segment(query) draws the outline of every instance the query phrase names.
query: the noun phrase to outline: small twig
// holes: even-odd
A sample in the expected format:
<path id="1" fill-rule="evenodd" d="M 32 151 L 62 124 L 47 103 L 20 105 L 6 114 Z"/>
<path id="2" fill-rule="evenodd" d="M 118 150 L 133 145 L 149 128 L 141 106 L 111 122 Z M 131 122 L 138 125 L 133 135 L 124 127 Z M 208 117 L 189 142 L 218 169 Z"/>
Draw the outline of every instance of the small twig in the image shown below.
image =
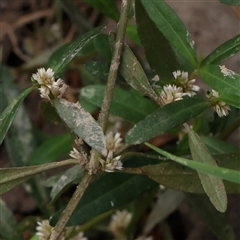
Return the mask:
<path id="1" fill-rule="evenodd" d="M 50 240 L 58 240 L 66 225 L 68 221 L 78 204 L 80 200 L 91 181 L 93 177 L 94 176 L 90 175 L 86 172 L 82 180 L 77 187 L 66 208 L 62 213 L 58 222 L 54 228 L 53 229 L 50 238 Z"/>

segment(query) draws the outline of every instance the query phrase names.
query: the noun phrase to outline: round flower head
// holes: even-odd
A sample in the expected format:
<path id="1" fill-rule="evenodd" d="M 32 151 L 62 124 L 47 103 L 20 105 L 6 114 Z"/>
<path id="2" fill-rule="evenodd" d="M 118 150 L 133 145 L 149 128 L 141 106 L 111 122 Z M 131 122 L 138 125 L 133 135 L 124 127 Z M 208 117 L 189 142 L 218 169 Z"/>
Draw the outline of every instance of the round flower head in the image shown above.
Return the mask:
<path id="1" fill-rule="evenodd" d="M 123 170 L 122 163 L 120 160 L 121 156 L 116 156 L 118 157 L 113 158 L 113 152 L 110 150 L 108 153 L 107 158 L 106 160 L 100 159 L 100 162 L 102 166 L 102 170 L 106 172 L 114 172 L 115 169 L 119 170 Z"/>
<path id="2" fill-rule="evenodd" d="M 213 107 L 214 109 L 217 113 L 219 117 L 227 116 L 229 112 L 231 109 L 229 105 L 222 101 L 218 100 L 215 99 L 219 97 L 219 93 L 217 91 L 213 90 L 212 91 L 212 95 L 211 99 L 213 103 Z"/>
<path id="3" fill-rule="evenodd" d="M 122 210 L 124 211 L 115 211 L 117 212 L 113 215 L 112 216 L 111 221 L 109 227 L 110 231 L 116 236 L 120 236 L 123 235 L 124 230 L 128 227 L 130 223 L 132 218 L 132 214 L 126 210 Z"/>
<path id="4" fill-rule="evenodd" d="M 184 94 L 182 88 L 175 85 L 169 85 L 171 84 L 164 86 L 162 92 L 161 91 L 160 96 L 161 102 L 163 106 L 169 103 L 176 101 L 181 100 L 183 96 L 187 94 Z"/>
<path id="5" fill-rule="evenodd" d="M 193 79 L 189 79 L 188 76 L 188 72 L 186 72 L 178 70 L 178 71 L 173 72 L 174 77 L 177 81 L 178 84 L 182 87 L 183 91 L 183 92 L 187 93 L 188 96 L 194 96 L 196 94 L 195 91 L 199 91 L 199 86 L 192 84 L 197 80 Z"/>
<path id="6" fill-rule="evenodd" d="M 43 68 L 41 68 L 37 70 L 37 73 L 33 74 L 32 73 L 32 77 L 39 83 L 37 84 L 48 86 L 48 87 L 52 86 L 52 85 L 54 81 L 54 73 L 52 69 L 50 68 L 47 69 L 47 71 Z"/>

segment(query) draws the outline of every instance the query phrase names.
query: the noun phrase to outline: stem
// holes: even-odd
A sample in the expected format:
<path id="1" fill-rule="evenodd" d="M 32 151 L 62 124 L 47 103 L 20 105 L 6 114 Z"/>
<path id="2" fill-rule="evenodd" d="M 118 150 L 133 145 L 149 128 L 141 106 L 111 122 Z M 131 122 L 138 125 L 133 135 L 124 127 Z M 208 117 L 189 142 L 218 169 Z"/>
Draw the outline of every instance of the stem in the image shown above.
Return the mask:
<path id="1" fill-rule="evenodd" d="M 238 119 L 233 123 L 229 126 L 222 132 L 218 135 L 218 139 L 223 140 L 229 139 L 228 138 L 240 125 L 240 118 Z"/>
<path id="2" fill-rule="evenodd" d="M 54 228 L 53 229 L 50 238 L 50 240 L 58 240 L 66 225 L 68 221 L 78 204 L 85 191 L 89 185 L 93 177 L 94 176 L 90 175 L 86 172 L 82 180 L 77 187 L 66 208 L 62 213 L 58 222 Z"/>
<path id="3" fill-rule="evenodd" d="M 115 84 L 118 72 L 123 45 L 124 38 L 128 19 L 128 15 L 131 3 L 131 0 L 122 0 L 121 12 L 120 19 L 118 25 L 116 40 L 115 46 L 113 50 L 113 54 L 112 58 L 109 72 L 107 85 L 105 91 L 103 102 L 101 108 L 101 113 L 100 113 L 98 121 L 100 126 L 102 127 L 104 132 L 106 128 L 111 104 L 113 97 Z"/>
<path id="4" fill-rule="evenodd" d="M 131 0 L 122 0 L 121 12 L 120 19 L 118 25 L 115 45 L 113 49 L 113 54 L 110 67 L 107 83 L 101 108 L 101 112 L 100 112 L 98 121 L 99 125 L 102 127 L 104 134 L 105 132 L 108 120 L 110 108 L 113 97 L 115 84 L 117 76 L 120 63 L 120 59 L 123 47 L 123 43 L 127 24 L 129 11 L 130 10 Z M 99 159 L 100 155 L 96 150 L 92 149 L 91 152 L 91 156 L 90 161 L 88 165 L 89 172 L 92 174 L 96 174 L 98 170 L 99 166 Z"/>

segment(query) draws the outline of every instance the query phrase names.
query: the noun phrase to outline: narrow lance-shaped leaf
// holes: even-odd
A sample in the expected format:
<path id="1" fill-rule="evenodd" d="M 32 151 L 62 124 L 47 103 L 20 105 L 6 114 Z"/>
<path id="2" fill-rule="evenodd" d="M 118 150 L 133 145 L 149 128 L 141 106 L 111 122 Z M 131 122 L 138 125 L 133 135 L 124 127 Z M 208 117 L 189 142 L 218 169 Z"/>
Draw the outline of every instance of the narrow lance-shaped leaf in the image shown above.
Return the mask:
<path id="1" fill-rule="evenodd" d="M 35 87 L 32 87 L 25 90 L 25 91 L 21 93 L 17 100 L 15 99 L 11 102 L 9 106 L 3 111 L 0 117 L 0 144 L 1 144 L 6 135 L 6 134 L 10 127 L 21 105 L 23 101 L 26 97 L 34 88 Z"/>
<path id="2" fill-rule="evenodd" d="M 240 6 L 240 4 L 239 0 L 219 0 L 221 3 L 229 5 L 233 5 Z"/>
<path id="3" fill-rule="evenodd" d="M 2 194 L 7 191 L 27 180 L 35 175 L 44 171 L 62 166 L 73 164 L 79 164 L 78 160 L 74 160 L 73 159 L 69 160 L 65 160 L 60 162 L 49 163 L 37 166 L 9 168 L 0 168 L 0 194 Z"/>
<path id="4" fill-rule="evenodd" d="M 196 53 L 193 47 L 194 43 L 190 36 L 190 35 L 186 28 L 182 22 L 173 10 L 162 0 L 158 1 L 150 0 L 141 0 L 142 3 L 152 21 L 155 23 L 157 28 L 162 32 L 165 37 L 169 42 L 173 49 L 181 55 L 190 63 L 194 66 L 196 65 Z"/>
<path id="5" fill-rule="evenodd" d="M 145 143 L 146 145 L 155 151 L 172 160 L 178 163 L 196 170 L 199 171 L 219 177 L 226 180 L 234 182 L 240 184 L 240 171 L 233 170 L 226 168 L 219 167 L 207 164 L 194 161 L 180 157 L 178 157 L 154 146 L 148 143 Z"/>
<path id="6" fill-rule="evenodd" d="M 239 75 L 228 69 L 224 66 L 209 65 L 202 67 L 199 71 L 199 73 L 204 82 L 206 83 L 215 90 L 219 92 L 221 97 L 221 94 L 231 94 L 240 96 L 240 90 L 239 92 L 240 86 L 240 75 Z"/>
<path id="7" fill-rule="evenodd" d="M 221 94 L 217 99 L 226 103 L 234 107 L 239 108 L 240 108 L 240 96 L 238 95 L 233 94 L 229 94 L 223 93 L 225 94 Z"/>
<path id="8" fill-rule="evenodd" d="M 240 35 L 238 35 L 227 41 L 218 47 L 212 52 L 203 60 L 202 65 L 219 64 L 238 53 L 240 50 Z"/>
<path id="9" fill-rule="evenodd" d="M 135 4 L 136 18 L 138 33 L 146 55 L 149 64 L 152 70 L 155 74 L 159 75 L 161 82 L 164 80 L 168 80 L 173 78 L 172 72 L 181 69 L 177 60 L 177 58 L 169 42 L 165 37 L 162 32 L 158 30 L 158 29 L 147 13 L 142 4 L 141 1 L 136 1 Z"/>
<path id="10" fill-rule="evenodd" d="M 191 98 L 187 97 L 182 100 L 171 103 L 164 106 L 164 107 L 160 108 L 151 114 L 141 121 L 134 125 L 134 126 L 127 134 L 126 138 L 126 142 L 130 144 L 139 144 L 150 139 L 179 125 L 196 116 L 208 107 L 210 106 L 210 102 L 197 98 Z"/>
<path id="11" fill-rule="evenodd" d="M 109 173 L 98 177 L 90 185 L 87 189 L 81 200 L 67 224 L 68 226 L 72 226 L 81 224 L 101 214 L 120 207 L 128 203 L 136 198 L 145 192 L 154 188 L 159 185 L 153 181 L 145 176 L 121 173 Z M 51 225 L 55 225 L 63 209 L 54 214 L 50 221 Z M 128 190 L 131 189 L 131 191 Z"/>
<path id="12" fill-rule="evenodd" d="M 141 65 L 127 44 L 124 44 L 122 53 L 122 57 L 119 69 L 120 72 L 123 77 L 130 86 L 141 93 L 141 94 L 146 95 L 156 100 L 158 99 L 158 97 L 154 90 L 153 90 L 145 73 Z M 112 47 L 115 43 L 115 34 L 111 33 L 113 34 L 110 34 L 110 41 Z"/>
<path id="13" fill-rule="evenodd" d="M 104 25 L 97 27 L 86 33 L 81 36 L 66 48 L 61 58 L 59 60 L 59 57 L 54 60 L 53 58 L 50 65 L 49 63 L 49 67 L 53 68 L 53 70 L 55 73 L 56 74 L 61 71 L 64 67 L 68 65 L 68 64 L 78 53 L 84 46 L 86 44 L 92 39 L 95 37 L 104 29 L 105 25 Z"/>
<path id="14" fill-rule="evenodd" d="M 219 178 L 214 176 L 203 173 L 200 171 L 198 171 L 198 174 L 201 181 L 203 187 L 210 200 L 217 210 L 221 212 L 225 212 L 227 208 L 227 197 L 224 185 L 222 179 Z M 188 133 L 189 139 L 189 144 L 192 156 L 194 161 L 195 161 L 208 164 L 215 166 L 217 166 L 215 159 L 212 157 L 207 148 L 198 135 L 186 124 L 183 125 L 186 129 Z"/>
<path id="15" fill-rule="evenodd" d="M 136 123 L 141 120 L 154 111 L 158 108 L 158 105 L 151 101 L 145 98 L 134 90 L 128 91 L 130 90 L 124 90 L 116 86 L 114 91 L 114 95 L 110 110 L 111 113 L 120 117 L 128 121 Z M 81 96 L 80 98 L 85 100 L 95 105 L 96 106 L 100 107 L 103 99 L 105 90 L 105 86 L 101 85 L 91 85 L 93 86 L 88 86 L 81 89 Z"/>
<path id="16" fill-rule="evenodd" d="M 99 125 L 90 114 L 83 109 L 78 102 L 76 104 L 66 101 L 68 100 L 56 98 L 53 103 L 59 115 L 66 124 L 76 135 L 84 140 L 90 146 L 102 154 L 102 155 L 106 156 L 107 152 L 106 148 L 106 144 L 104 136 L 102 129 Z"/>
<path id="17" fill-rule="evenodd" d="M 132 156 L 125 161 L 124 162 L 124 167 L 123 172 L 138 174 L 142 174 L 146 175 L 164 187 L 176 190 L 193 193 L 201 194 L 205 193 L 198 175 L 197 171 L 176 162 L 169 160 L 161 160 L 160 156 L 146 154 L 142 155 Z M 223 168 L 223 169 L 240 171 L 240 167 L 239 162 L 240 153 L 223 154 L 214 156 L 217 162 L 219 167 Z M 224 179 L 224 182 L 227 193 L 240 193 L 240 188 L 238 183 L 228 181 Z M 188 161 L 190 159 L 185 159 Z M 231 172 L 228 173 L 231 174 Z"/>
<path id="18" fill-rule="evenodd" d="M 48 139 L 42 144 L 37 148 L 31 157 L 29 163 L 31 165 L 37 165 L 55 161 L 65 154 L 67 154 L 71 149 L 72 144 L 73 140 L 70 134 L 60 134 L 62 135 L 55 136 Z"/>

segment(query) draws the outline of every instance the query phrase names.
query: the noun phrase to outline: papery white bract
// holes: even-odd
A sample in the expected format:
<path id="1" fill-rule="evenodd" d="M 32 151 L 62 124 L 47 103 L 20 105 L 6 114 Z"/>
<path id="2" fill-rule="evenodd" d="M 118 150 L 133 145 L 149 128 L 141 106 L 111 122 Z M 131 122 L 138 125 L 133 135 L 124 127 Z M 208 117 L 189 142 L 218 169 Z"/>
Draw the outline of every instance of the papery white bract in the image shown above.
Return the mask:
<path id="1" fill-rule="evenodd" d="M 48 87 L 52 86 L 52 85 L 54 81 L 54 73 L 52 69 L 50 68 L 48 68 L 46 72 L 45 68 L 41 68 L 37 70 L 37 73 L 33 74 L 32 73 L 32 77 L 38 82 L 38 84 L 43 85 L 50 86 Z"/>
<path id="2" fill-rule="evenodd" d="M 186 94 L 191 97 L 192 96 L 196 95 L 195 91 L 199 91 L 200 87 L 196 85 L 192 84 L 197 80 L 193 79 L 189 79 L 188 74 L 188 72 L 183 72 L 185 71 L 176 70 L 178 71 L 173 72 L 173 75 L 176 80 L 177 80 L 177 84 L 181 87 L 182 87 L 184 93 L 188 93 Z"/>
<path id="3" fill-rule="evenodd" d="M 171 84 L 164 86 L 163 89 L 160 94 L 160 98 L 162 105 L 163 106 L 170 103 L 175 101 L 182 100 L 182 97 L 187 94 L 184 94 L 182 88 L 175 85 L 169 85 Z"/>
<path id="4" fill-rule="evenodd" d="M 107 158 L 106 160 L 100 159 L 100 162 L 102 167 L 102 171 L 109 172 L 114 172 L 115 169 L 119 170 L 123 170 L 122 163 L 120 160 L 121 156 L 116 156 L 118 157 L 113 158 L 113 152 L 110 150 L 108 153 Z"/>
<path id="5" fill-rule="evenodd" d="M 50 220 L 42 220 L 41 222 L 37 222 L 38 226 L 36 228 L 37 232 L 36 234 L 39 240 L 44 240 L 48 239 L 50 235 L 52 230 L 52 226 L 50 226 L 49 221 Z"/>
<path id="6" fill-rule="evenodd" d="M 230 106 L 226 103 L 222 101 L 216 100 L 214 100 L 220 96 L 218 92 L 212 89 L 212 95 L 211 99 L 213 103 L 213 107 L 214 109 L 217 113 L 219 117 L 227 116 L 230 110 L 231 110 Z"/>
<path id="7" fill-rule="evenodd" d="M 111 132 L 105 136 L 106 145 L 107 149 L 113 151 L 111 152 L 116 152 L 118 150 L 122 147 L 122 142 L 121 144 L 122 138 L 120 138 L 120 133 L 116 133 L 113 137 L 113 133 Z"/>

